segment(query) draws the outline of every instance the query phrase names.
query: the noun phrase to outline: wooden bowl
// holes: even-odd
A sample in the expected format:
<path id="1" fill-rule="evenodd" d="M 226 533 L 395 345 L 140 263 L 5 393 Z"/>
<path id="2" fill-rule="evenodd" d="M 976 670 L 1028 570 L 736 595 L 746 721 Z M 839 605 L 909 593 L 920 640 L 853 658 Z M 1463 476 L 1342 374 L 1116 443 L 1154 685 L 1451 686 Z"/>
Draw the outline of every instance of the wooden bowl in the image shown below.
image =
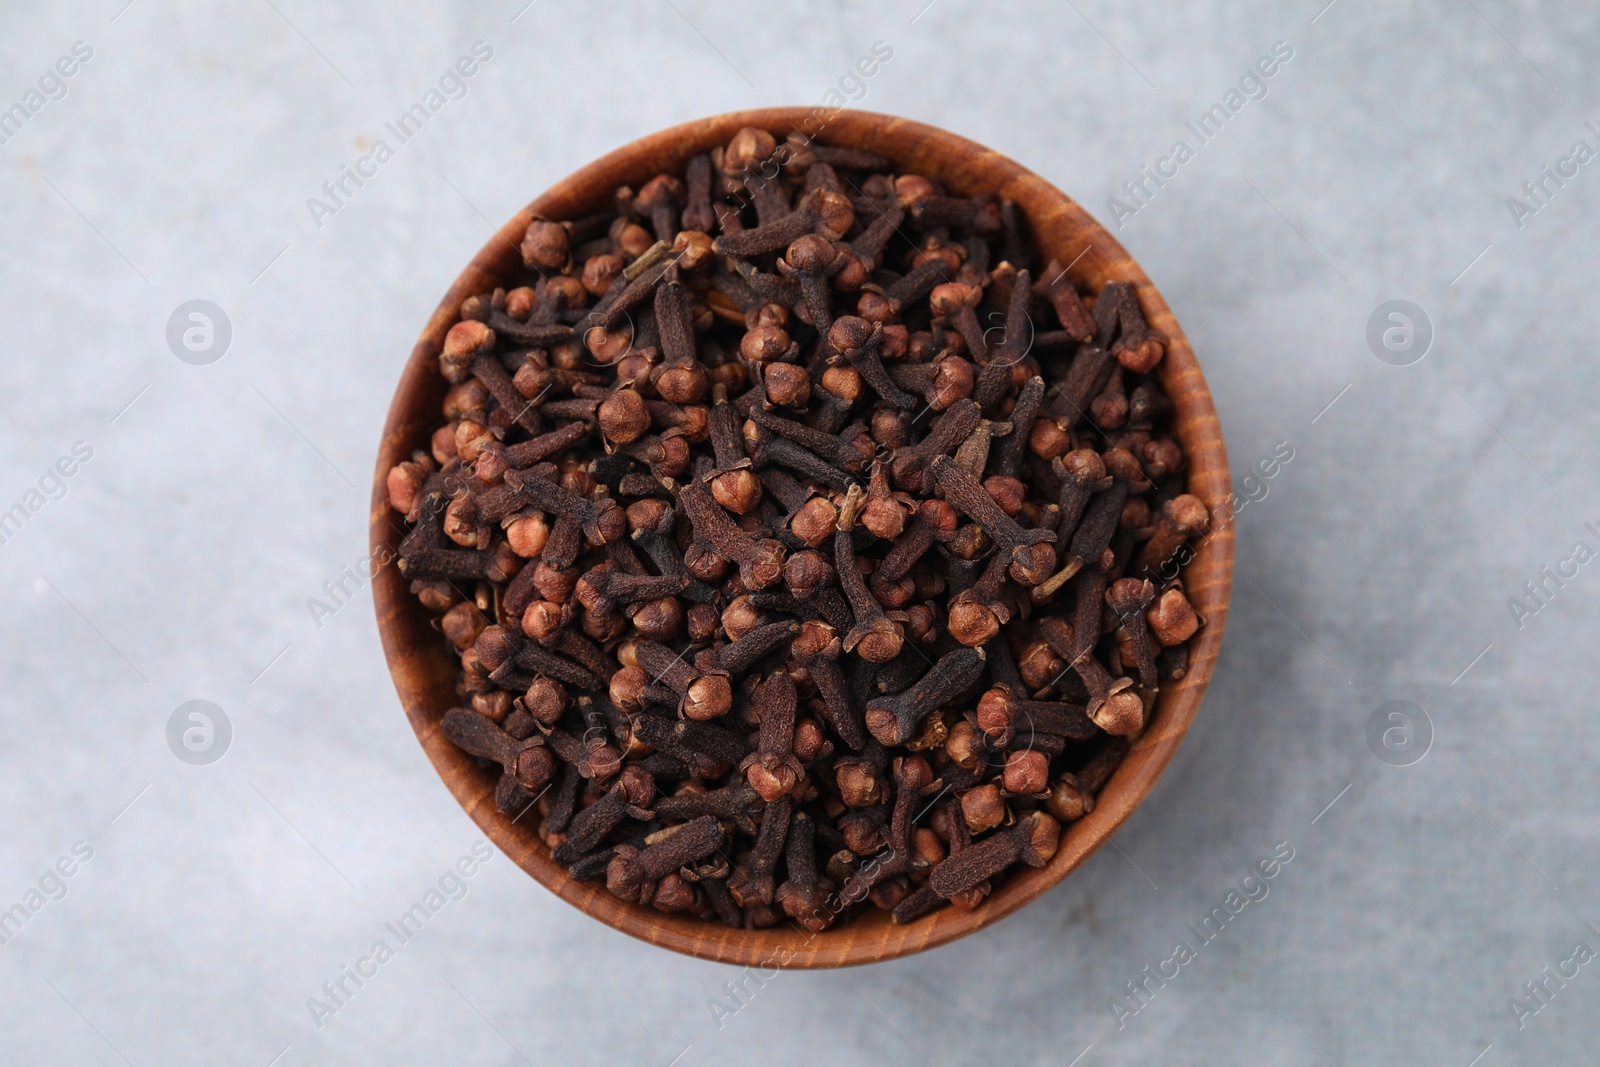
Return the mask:
<path id="1" fill-rule="evenodd" d="M 372 584 L 380 634 L 397 691 L 417 737 L 449 789 L 486 835 L 528 873 L 570 904 L 631 936 L 693 956 L 732 964 L 808 968 L 850 965 L 887 960 L 949 942 L 1006 916 L 1054 886 L 1098 849 L 1150 792 L 1194 720 L 1219 650 L 1227 616 L 1233 561 L 1229 474 L 1218 419 L 1194 353 L 1162 297 L 1127 252 L 1073 200 L 1015 162 L 974 142 L 924 124 L 879 114 L 843 110 L 827 121 L 817 139 L 880 153 L 902 170 L 934 177 L 958 196 L 990 191 L 1017 202 L 1030 222 L 1042 259 L 1064 262 L 1080 290 L 1097 292 L 1109 281 L 1132 282 L 1151 326 L 1169 339 L 1160 379 L 1176 407 L 1175 431 L 1189 462 L 1189 488 L 1220 521 L 1181 573 L 1189 596 L 1206 624 L 1191 642 L 1189 670 L 1181 681 L 1163 687 L 1149 725 L 1101 793 L 1093 814 L 1064 828 L 1059 849 L 1047 867 L 1016 870 L 980 907 L 970 913 L 947 906 L 907 925 L 894 925 L 886 913 L 872 909 L 853 921 L 813 936 L 788 924 L 750 932 L 621 902 L 596 883 L 576 883 L 555 863 L 535 833 L 534 814 L 516 824 L 493 804 L 495 778 L 439 734 L 442 712 L 459 702 L 454 691 L 459 666 L 396 566 L 384 566 Z M 574 219 L 606 208 L 617 185 L 638 186 L 659 172 L 679 173 L 688 157 L 726 143 L 741 126 L 763 127 L 779 138 L 817 118 L 810 108 L 776 108 L 724 114 L 688 123 L 639 139 L 566 177 L 508 221 L 457 278 L 422 331 L 400 378 L 378 451 L 370 513 L 370 540 L 375 559 L 393 561 L 404 528 L 387 502 L 385 475 L 395 463 L 428 446 L 447 385 L 436 366 L 444 337 L 466 296 L 522 283 L 518 244 L 532 216 Z"/>

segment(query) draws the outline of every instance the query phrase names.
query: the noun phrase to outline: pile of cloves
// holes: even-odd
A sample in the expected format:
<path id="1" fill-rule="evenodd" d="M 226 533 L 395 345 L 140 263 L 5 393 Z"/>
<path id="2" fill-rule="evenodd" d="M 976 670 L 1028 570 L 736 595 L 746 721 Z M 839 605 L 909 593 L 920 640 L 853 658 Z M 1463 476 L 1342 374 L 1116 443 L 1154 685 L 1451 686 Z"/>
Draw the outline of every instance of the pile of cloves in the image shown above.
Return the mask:
<path id="1" fill-rule="evenodd" d="M 748 928 L 788 921 L 815 932 L 876 907 L 907 923 L 947 903 L 974 909 L 1015 864 L 1047 864 L 1064 823 L 1083 817 L 1146 723 L 1160 686 L 1185 674 L 1187 641 L 1201 624 L 1176 577 L 1179 549 L 1206 526 L 1206 507 L 1185 491 L 1185 459 L 1156 370 L 1166 351 L 1127 283 L 1080 294 L 1057 261 L 1040 266 L 1019 208 L 992 195 L 959 196 L 872 153 L 749 128 L 673 173 L 617 190 L 607 211 L 574 220 L 534 219 L 520 247 L 526 284 L 466 298 L 437 363 L 449 386 L 431 446 L 388 473 L 389 501 L 408 524 L 397 563 L 460 661 L 461 705 L 443 714 L 443 736 L 500 773 L 495 803 L 519 817 L 536 804 L 539 833 L 574 879 L 600 881 L 623 900 Z"/>

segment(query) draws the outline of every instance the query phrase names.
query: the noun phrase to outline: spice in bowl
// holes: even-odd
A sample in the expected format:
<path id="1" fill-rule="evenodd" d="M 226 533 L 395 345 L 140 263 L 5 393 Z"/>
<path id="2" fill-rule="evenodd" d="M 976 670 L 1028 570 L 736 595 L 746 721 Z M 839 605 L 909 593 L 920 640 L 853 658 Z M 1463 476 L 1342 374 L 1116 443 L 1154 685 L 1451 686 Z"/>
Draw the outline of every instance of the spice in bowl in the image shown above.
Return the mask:
<path id="1" fill-rule="evenodd" d="M 1188 642 L 1202 625 L 1177 578 L 1179 552 L 1206 527 L 1206 507 L 1186 491 L 1185 462 L 1159 375 L 1166 340 L 1146 322 L 1133 286 L 1117 282 L 1080 294 L 1059 263 L 1038 264 L 1021 211 L 993 195 L 959 196 L 872 153 L 744 128 L 727 145 L 616 194 L 609 209 L 584 219 L 534 219 L 520 244 L 526 284 L 468 297 L 437 358 L 449 386 L 430 446 L 388 472 L 389 502 L 408 524 L 398 565 L 460 661 L 460 705 L 443 714 L 443 736 L 499 773 L 496 806 L 519 815 L 537 804 L 540 835 L 569 874 L 637 904 L 752 929 L 787 920 L 817 932 L 876 907 L 907 923 L 945 905 L 974 909 L 1015 866 L 1047 864 L 1064 824 L 1084 817 L 1151 715 L 1160 686 L 1184 677 Z"/>

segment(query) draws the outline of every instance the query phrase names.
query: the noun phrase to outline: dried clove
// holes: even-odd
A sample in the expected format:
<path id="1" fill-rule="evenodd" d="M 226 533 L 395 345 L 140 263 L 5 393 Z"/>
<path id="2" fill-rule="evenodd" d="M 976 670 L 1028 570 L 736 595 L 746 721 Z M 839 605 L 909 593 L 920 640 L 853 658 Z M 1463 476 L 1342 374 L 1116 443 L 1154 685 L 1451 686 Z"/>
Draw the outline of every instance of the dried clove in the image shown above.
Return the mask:
<path id="1" fill-rule="evenodd" d="M 1062 824 L 1086 817 L 1156 706 L 1160 686 L 1182 678 L 1201 620 L 1175 577 L 1206 525 L 1206 505 L 1186 492 L 1186 457 L 1160 373 L 1168 340 L 1149 325 L 1134 285 L 1112 281 L 1091 297 L 1057 261 L 1041 264 L 1019 206 L 987 192 L 962 197 L 871 153 L 790 135 L 779 166 L 777 136 L 748 127 L 726 144 L 614 194 L 606 210 L 580 220 L 532 219 L 507 288 L 468 296 L 437 357 L 446 388 L 438 424 L 418 427 L 414 453 L 387 473 L 388 499 L 405 528 L 397 563 L 460 664 L 459 703 L 441 717 L 440 733 L 493 776 L 496 807 L 526 819 L 572 877 L 656 910 L 753 929 L 789 920 L 816 934 L 876 907 L 904 924 L 941 907 L 978 908 L 1016 865 L 1049 863 Z"/>

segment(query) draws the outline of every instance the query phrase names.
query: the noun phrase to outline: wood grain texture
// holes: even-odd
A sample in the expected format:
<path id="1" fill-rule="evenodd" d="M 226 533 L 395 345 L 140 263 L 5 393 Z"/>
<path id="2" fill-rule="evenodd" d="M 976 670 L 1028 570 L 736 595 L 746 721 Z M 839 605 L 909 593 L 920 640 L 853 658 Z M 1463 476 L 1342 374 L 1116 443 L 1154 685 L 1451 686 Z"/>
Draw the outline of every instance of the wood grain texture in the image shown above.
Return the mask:
<path id="1" fill-rule="evenodd" d="M 372 584 L 379 628 L 394 683 L 414 732 L 447 786 L 484 833 L 524 870 L 574 907 L 639 939 L 696 957 L 735 964 L 817 968 L 883 961 L 949 942 L 1004 917 L 1056 885 L 1108 840 L 1153 788 L 1196 716 L 1222 641 L 1231 589 L 1233 548 L 1227 460 L 1219 423 L 1195 355 L 1164 300 L 1128 253 L 1073 200 L 1013 161 L 976 143 L 924 124 L 880 114 L 850 111 L 836 114 L 818 134 L 822 142 L 871 150 L 891 159 L 898 170 L 934 176 L 956 196 L 991 191 L 1017 202 L 1030 221 L 1042 258 L 1068 263 L 1078 289 L 1097 292 L 1109 281 L 1132 282 L 1151 325 L 1170 339 L 1160 376 L 1176 408 L 1175 433 L 1188 456 L 1190 489 L 1219 521 L 1182 572 L 1187 591 L 1205 625 L 1192 642 L 1187 677 L 1163 687 L 1151 722 L 1100 796 L 1094 813 L 1067 828 L 1051 864 L 1015 873 L 974 912 L 946 908 L 901 927 L 876 909 L 845 925 L 814 935 L 786 926 L 747 932 L 620 902 L 598 885 L 573 882 L 536 835 L 536 812 L 514 820 L 493 806 L 494 778 L 442 737 L 438 728 L 443 712 L 458 702 L 453 689 L 458 665 L 394 565 L 384 567 Z M 618 184 L 640 185 L 658 172 L 678 172 L 689 157 L 724 143 L 743 125 L 768 129 L 780 139 L 812 117 L 810 108 L 778 108 L 717 115 L 659 132 L 615 151 L 563 180 L 506 223 L 463 271 L 427 322 L 404 368 L 378 449 L 370 516 L 370 536 L 375 558 L 392 560 L 405 526 L 388 505 L 384 479 L 392 465 L 427 446 L 447 385 L 437 371 L 437 357 L 463 298 L 522 281 L 518 244 L 533 215 L 565 220 L 605 209 Z"/>

